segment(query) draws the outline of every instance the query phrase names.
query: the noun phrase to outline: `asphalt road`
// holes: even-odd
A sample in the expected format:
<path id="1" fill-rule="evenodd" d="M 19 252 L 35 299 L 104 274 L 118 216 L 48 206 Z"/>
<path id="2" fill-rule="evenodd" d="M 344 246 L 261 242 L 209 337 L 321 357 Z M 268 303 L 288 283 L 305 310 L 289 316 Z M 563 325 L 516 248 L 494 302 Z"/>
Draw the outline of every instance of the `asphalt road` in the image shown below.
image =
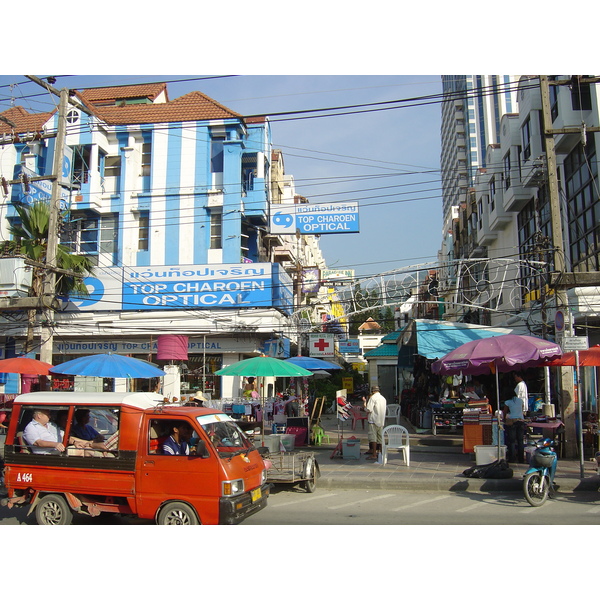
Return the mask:
<path id="1" fill-rule="evenodd" d="M 594 492 L 571 494 L 559 494 L 541 507 L 534 508 L 529 505 L 522 494 L 509 492 L 497 493 L 406 492 L 381 490 L 336 490 L 319 489 L 313 494 L 288 489 L 275 491 L 270 497 L 267 509 L 248 518 L 242 525 L 475 525 L 600 525 L 600 494 Z"/>
<path id="2" fill-rule="evenodd" d="M 245 520 L 241 526 L 272 525 L 280 526 L 299 525 L 506 525 L 600 525 L 600 496 L 597 492 L 559 493 L 555 499 L 548 500 L 542 507 L 534 508 L 529 505 L 522 494 L 508 492 L 500 493 L 478 492 L 461 493 L 443 492 L 411 492 L 379 490 L 363 490 L 317 489 L 312 495 L 296 488 L 280 487 L 271 492 L 267 508 Z M 73 525 L 152 525 L 153 521 L 111 515 L 94 518 L 75 515 Z M 27 508 L 14 508 L 0 507 L 0 525 L 35 525 L 34 515 L 27 516 Z"/>

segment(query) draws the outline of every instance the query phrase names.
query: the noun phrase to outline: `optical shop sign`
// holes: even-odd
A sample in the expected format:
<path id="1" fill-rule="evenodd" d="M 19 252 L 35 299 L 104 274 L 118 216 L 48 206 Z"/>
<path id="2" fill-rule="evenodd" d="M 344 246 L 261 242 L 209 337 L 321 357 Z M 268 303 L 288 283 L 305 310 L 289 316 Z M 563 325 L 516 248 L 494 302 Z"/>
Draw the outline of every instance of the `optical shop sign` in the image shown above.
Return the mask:
<path id="1" fill-rule="evenodd" d="M 359 214 L 357 201 L 336 204 L 298 204 L 281 207 L 273 210 L 270 221 L 270 229 L 272 234 L 289 234 L 294 235 L 297 231 L 301 234 L 318 235 L 336 233 L 359 233 Z"/>
<path id="2" fill-rule="evenodd" d="M 96 277 L 84 278 L 90 296 L 83 298 L 71 298 L 72 303 L 81 310 L 156 310 L 175 309 L 272 306 L 272 301 L 274 285 L 270 263 L 255 263 L 247 265 L 235 264 L 170 267 L 105 268 L 95 268 Z"/>

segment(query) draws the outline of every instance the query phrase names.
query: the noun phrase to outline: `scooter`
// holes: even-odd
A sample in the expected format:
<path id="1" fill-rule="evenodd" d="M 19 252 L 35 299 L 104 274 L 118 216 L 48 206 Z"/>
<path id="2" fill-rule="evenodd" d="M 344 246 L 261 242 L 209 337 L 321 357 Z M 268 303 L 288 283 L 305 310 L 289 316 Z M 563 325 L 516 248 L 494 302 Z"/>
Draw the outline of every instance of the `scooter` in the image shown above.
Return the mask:
<path id="1" fill-rule="evenodd" d="M 543 505 L 549 496 L 554 493 L 554 478 L 556 471 L 558 460 L 558 456 L 554 446 L 553 440 L 546 438 L 530 444 L 536 448 L 531 458 L 530 466 L 524 475 L 523 488 L 525 497 L 530 505 L 536 507 Z"/>

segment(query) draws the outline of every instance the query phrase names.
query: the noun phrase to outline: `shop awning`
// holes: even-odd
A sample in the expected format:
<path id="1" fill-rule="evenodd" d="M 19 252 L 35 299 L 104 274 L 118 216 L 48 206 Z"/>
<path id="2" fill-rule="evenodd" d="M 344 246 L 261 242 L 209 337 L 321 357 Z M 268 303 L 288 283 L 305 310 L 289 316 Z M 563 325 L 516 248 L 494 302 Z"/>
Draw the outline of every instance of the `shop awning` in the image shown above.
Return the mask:
<path id="1" fill-rule="evenodd" d="M 417 354 L 431 360 L 440 358 L 464 343 L 474 340 L 517 332 L 509 328 L 495 328 L 463 323 L 421 319 L 414 320 L 416 334 L 417 348 Z"/>

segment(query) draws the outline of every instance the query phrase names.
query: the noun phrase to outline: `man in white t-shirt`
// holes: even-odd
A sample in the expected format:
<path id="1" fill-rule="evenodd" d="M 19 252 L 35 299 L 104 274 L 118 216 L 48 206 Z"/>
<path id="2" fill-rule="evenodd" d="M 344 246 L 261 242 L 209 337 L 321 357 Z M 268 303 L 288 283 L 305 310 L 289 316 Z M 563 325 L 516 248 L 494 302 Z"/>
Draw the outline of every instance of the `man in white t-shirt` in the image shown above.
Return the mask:
<path id="1" fill-rule="evenodd" d="M 517 385 L 514 389 L 515 396 L 521 399 L 523 406 L 523 412 L 525 413 L 529 410 L 528 401 L 528 391 L 527 386 L 523 378 L 519 373 L 515 372 L 514 374 L 514 378 Z"/>
<path id="2" fill-rule="evenodd" d="M 368 430 L 369 452 L 367 458 L 376 460 L 381 449 L 382 445 L 382 431 L 385 424 L 385 420 L 387 403 L 386 399 L 381 394 L 378 386 L 373 386 L 371 390 L 371 395 L 365 403 L 365 407 L 368 417 Z"/>

